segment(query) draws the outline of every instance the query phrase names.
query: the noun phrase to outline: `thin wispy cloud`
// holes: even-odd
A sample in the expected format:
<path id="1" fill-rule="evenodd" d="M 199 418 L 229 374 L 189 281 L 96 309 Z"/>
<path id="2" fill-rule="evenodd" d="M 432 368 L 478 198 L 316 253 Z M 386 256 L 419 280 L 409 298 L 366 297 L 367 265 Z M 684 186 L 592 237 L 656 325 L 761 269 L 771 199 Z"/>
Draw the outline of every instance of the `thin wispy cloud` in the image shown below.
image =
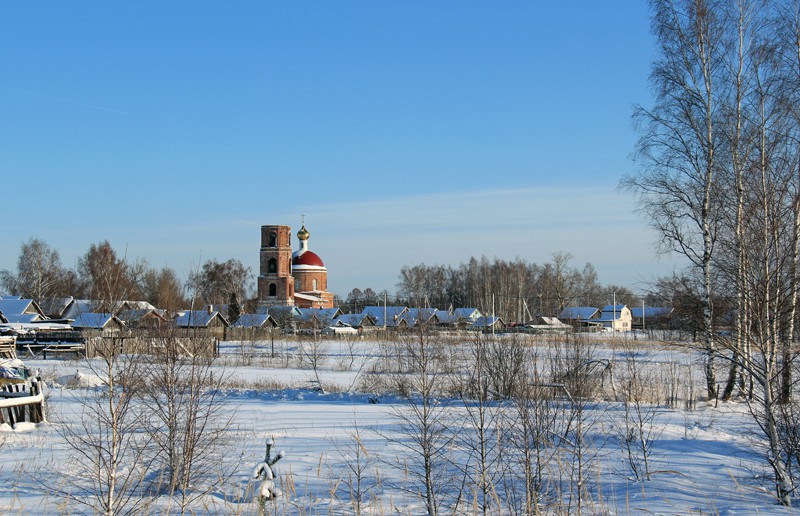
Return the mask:
<path id="1" fill-rule="evenodd" d="M 130 114 L 121 110 L 104 106 L 82 102 L 64 98 L 57 97 L 36 92 L 10 88 L 4 87 L 0 87 L 2 90 L 14 93 L 48 100 L 101 111 L 124 115 Z"/>
<path id="2" fill-rule="evenodd" d="M 529 262 L 542 263 L 549 261 L 554 253 L 565 252 L 574 255 L 576 267 L 590 261 L 599 270 L 603 282 L 625 284 L 668 270 L 670 265 L 657 258 L 653 245 L 654 236 L 636 216 L 632 199 L 617 192 L 613 186 L 601 187 L 580 186 L 576 187 L 538 187 L 424 194 L 362 201 L 304 206 L 307 227 L 312 231 L 311 245 L 322 254 L 331 270 L 329 282 L 334 287 L 366 286 L 358 282 L 360 277 L 383 277 L 381 288 L 392 288 L 403 265 L 442 263 L 456 266 L 474 256 L 507 259 L 522 258 Z M 286 214 L 271 222 L 299 225 L 299 215 Z"/>

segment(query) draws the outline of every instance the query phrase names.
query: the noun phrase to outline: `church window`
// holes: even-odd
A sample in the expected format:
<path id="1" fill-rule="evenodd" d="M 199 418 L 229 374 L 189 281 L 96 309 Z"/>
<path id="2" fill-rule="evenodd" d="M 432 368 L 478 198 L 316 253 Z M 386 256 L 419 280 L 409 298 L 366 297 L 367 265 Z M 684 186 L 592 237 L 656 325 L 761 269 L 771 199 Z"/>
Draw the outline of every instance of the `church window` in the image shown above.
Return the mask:
<path id="1" fill-rule="evenodd" d="M 312 283 L 312 290 L 316 291 L 317 289 L 317 281 L 315 278 Z"/>
<path id="2" fill-rule="evenodd" d="M 276 247 L 277 245 L 277 235 L 275 232 L 271 232 L 269 238 L 269 246 L 272 247 Z"/>
<path id="3" fill-rule="evenodd" d="M 277 273 L 277 260 L 274 258 L 270 258 L 268 262 L 267 268 L 267 272 L 270 273 Z"/>
<path id="4" fill-rule="evenodd" d="M 267 294 L 271 297 L 276 297 L 277 295 L 277 288 L 275 283 L 270 283 L 269 286 L 269 294 Z"/>

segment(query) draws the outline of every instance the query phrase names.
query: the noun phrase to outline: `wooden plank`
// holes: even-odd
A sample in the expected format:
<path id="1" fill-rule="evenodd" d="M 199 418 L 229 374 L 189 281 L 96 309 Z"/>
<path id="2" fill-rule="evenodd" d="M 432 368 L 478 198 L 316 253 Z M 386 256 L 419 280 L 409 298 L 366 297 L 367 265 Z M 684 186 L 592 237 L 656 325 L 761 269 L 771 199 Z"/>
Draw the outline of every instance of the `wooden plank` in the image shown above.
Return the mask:
<path id="1" fill-rule="evenodd" d="M 23 407 L 27 405 L 40 404 L 43 402 L 44 398 L 43 394 L 40 393 L 35 395 L 29 395 L 22 397 L 15 397 L 13 398 L 0 400 L 0 409 L 11 408 Z"/>

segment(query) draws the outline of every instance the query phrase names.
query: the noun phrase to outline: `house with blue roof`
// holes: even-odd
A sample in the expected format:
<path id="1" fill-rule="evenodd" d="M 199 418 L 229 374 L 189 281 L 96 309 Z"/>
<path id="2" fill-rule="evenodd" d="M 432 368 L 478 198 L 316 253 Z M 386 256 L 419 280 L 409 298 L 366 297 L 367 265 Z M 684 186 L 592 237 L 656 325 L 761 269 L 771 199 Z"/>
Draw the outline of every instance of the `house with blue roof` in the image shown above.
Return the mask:
<path id="1" fill-rule="evenodd" d="M 607 305 L 602 310 L 599 318 L 595 319 L 593 322 L 601 324 L 604 328 L 614 332 L 623 332 L 632 330 L 632 316 L 631 311 L 625 304 L 618 304 L 614 305 Z"/>
<path id="2" fill-rule="evenodd" d="M 461 324 L 470 325 L 483 315 L 477 308 L 457 308 L 453 310 L 453 314 Z"/>
<path id="3" fill-rule="evenodd" d="M 594 307 L 565 307 L 559 314 L 557 317 L 560 321 L 565 321 L 573 324 L 580 323 L 585 323 L 589 321 L 600 317 L 601 311 Z"/>
<path id="4" fill-rule="evenodd" d="M 470 328 L 474 330 L 498 330 L 506 328 L 506 324 L 499 316 L 481 316 L 473 322 Z"/>
<path id="5" fill-rule="evenodd" d="M 83 333 L 98 336 L 105 336 L 117 334 L 125 329 L 125 324 L 117 317 L 111 313 L 97 312 L 81 313 L 69 326 Z"/>
<path id="6" fill-rule="evenodd" d="M 375 321 L 371 316 L 361 313 L 357 314 L 343 314 L 339 316 L 332 321 L 332 326 L 345 326 L 360 329 L 369 328 L 367 329 L 372 329 L 376 328 Z"/>
<path id="7" fill-rule="evenodd" d="M 18 316 L 38 316 L 37 320 L 43 320 L 47 318 L 44 313 L 36 302 L 31 299 L 24 299 L 16 297 L 14 298 L 4 297 L 0 299 L 0 312 L 3 312 L 6 318 Z M 18 321 L 21 322 L 34 322 L 32 321 Z"/>
<path id="8" fill-rule="evenodd" d="M 409 309 L 404 306 L 367 306 L 362 311 L 362 315 L 368 315 L 373 318 L 376 326 L 384 326 L 388 328 L 395 328 L 406 327 L 407 323 L 401 316 Z"/>
<path id="9" fill-rule="evenodd" d="M 276 328 L 278 327 L 278 323 L 268 314 L 241 314 L 237 320 L 231 325 L 231 328 L 269 329 Z"/>
<path id="10" fill-rule="evenodd" d="M 175 327 L 196 330 L 203 330 L 212 336 L 223 339 L 225 334 L 225 330 L 229 325 L 228 321 L 217 311 L 210 309 L 205 310 L 197 310 L 180 313 L 174 321 Z"/>

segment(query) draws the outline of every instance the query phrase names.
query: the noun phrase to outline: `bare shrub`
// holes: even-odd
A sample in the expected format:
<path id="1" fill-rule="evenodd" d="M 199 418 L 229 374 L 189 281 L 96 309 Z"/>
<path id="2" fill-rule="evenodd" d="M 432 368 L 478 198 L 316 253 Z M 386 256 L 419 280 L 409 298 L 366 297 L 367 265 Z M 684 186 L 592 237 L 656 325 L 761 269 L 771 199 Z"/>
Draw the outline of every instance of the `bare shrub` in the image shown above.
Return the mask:
<path id="1" fill-rule="evenodd" d="M 595 399 L 602 393 L 604 374 L 610 373 L 612 365 L 609 361 L 596 359 L 594 352 L 595 344 L 588 342 L 579 336 L 570 336 L 562 341 L 555 342 L 552 346 L 550 356 L 551 377 L 554 382 L 563 384 L 573 398 L 586 399 Z"/>
<path id="2" fill-rule="evenodd" d="M 154 459 L 159 468 L 155 480 L 155 492 L 177 498 L 182 515 L 193 501 L 210 490 L 214 484 L 205 481 L 213 474 L 219 475 L 218 466 L 226 430 L 230 427 L 235 411 L 224 401 L 221 389 L 226 381 L 225 373 L 212 370 L 213 358 L 204 352 L 210 347 L 210 337 L 195 337 L 191 339 L 178 339 L 175 333 L 169 332 L 158 338 L 160 351 L 144 373 L 145 380 L 141 393 L 152 414 L 148 431 L 155 448 Z"/>
<path id="3" fill-rule="evenodd" d="M 483 345 L 485 374 L 490 384 L 491 392 L 496 396 L 503 399 L 512 397 L 524 386 L 526 379 L 526 346 L 515 334 L 510 338 L 497 338 L 487 339 Z"/>

